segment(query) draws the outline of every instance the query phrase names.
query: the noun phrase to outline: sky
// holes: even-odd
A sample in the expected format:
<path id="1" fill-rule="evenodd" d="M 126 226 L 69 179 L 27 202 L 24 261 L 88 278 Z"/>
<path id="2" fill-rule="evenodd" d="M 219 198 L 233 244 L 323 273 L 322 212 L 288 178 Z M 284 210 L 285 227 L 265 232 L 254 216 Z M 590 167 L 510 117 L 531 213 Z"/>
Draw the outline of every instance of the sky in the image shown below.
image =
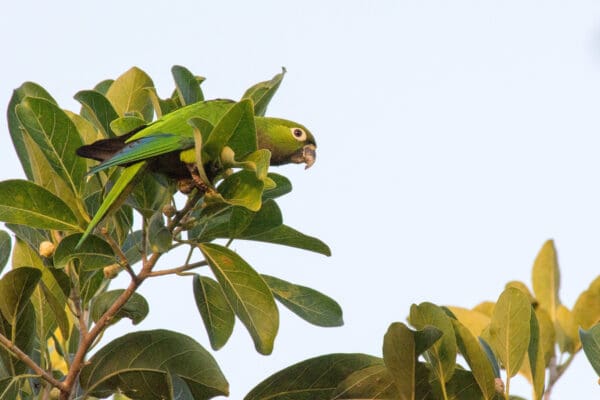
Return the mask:
<path id="1" fill-rule="evenodd" d="M 42 84 L 66 110 L 80 109 L 72 95 L 107 78 L 114 78 L 134 65 L 149 73 L 163 98 L 174 88 L 169 68 L 177 63 L 208 79 L 202 85 L 208 98 L 239 98 L 248 86 L 274 76 L 284 65 L 289 71 L 267 114 L 301 121 L 317 136 L 318 161 L 308 172 L 297 166 L 283 166 L 277 171 L 291 178 L 295 190 L 280 201 L 285 223 L 327 242 L 334 253 L 331 257 L 265 244 L 234 242 L 233 246 L 257 271 L 315 288 L 335 298 L 343 307 L 345 326 L 327 329 L 311 326 L 281 308 L 281 326 L 272 356 L 257 355 L 247 332 L 239 322 L 226 348 L 213 353 L 230 383 L 232 400 L 242 398 L 254 385 L 279 369 L 312 356 L 337 352 L 361 352 L 380 355 L 383 336 L 390 322 L 405 321 L 411 304 L 423 302 L 471 307 L 484 300 L 495 300 L 509 280 L 521 280 L 530 285 L 531 265 L 545 240 L 554 238 L 562 270 L 560 298 L 569 308 L 600 271 L 600 136 L 600 3 L 593 1 L 418 1 L 305 1 L 297 3 L 259 0 L 248 2 L 155 1 L 49 2 L 25 0 L 3 3 L 0 13 L 0 47 L 1 51 L 0 108 L 5 110 L 13 90 L 27 80 Z M 140 291 L 150 302 L 151 314 L 135 328 L 124 320 L 106 333 L 104 342 L 131 330 L 165 328 L 185 333 L 209 349 L 209 343 L 194 303 L 190 277 L 168 277 L 145 282 Z M 597 378 L 581 352 L 554 390 L 553 398 L 589 398 L 600 395 Z M 23 177 L 8 134 L 5 113 L 0 114 L 0 133 L 6 144 L 0 148 L 0 180 Z M 160 263 L 163 268 L 181 265 L 184 255 L 175 252 Z M 512 393 L 531 397 L 527 384 L 511 384 Z M 125 276 L 114 283 L 115 289 L 126 284 Z"/>

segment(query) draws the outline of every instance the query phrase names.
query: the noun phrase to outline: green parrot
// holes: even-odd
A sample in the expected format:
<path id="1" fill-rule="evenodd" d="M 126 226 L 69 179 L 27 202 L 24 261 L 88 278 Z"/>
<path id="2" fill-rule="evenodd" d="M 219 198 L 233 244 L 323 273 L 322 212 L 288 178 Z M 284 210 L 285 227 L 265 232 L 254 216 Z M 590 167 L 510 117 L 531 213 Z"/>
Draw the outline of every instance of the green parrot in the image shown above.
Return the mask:
<path id="1" fill-rule="evenodd" d="M 113 166 L 125 167 L 89 224 L 77 246 L 81 244 L 103 218 L 122 203 L 146 171 L 161 173 L 180 182 L 199 182 L 194 153 L 194 130 L 189 121 L 195 118 L 205 121 L 211 128 L 238 103 L 230 100 L 212 100 L 194 103 L 176 110 L 149 124 L 117 137 L 99 140 L 89 145 L 85 145 L 77 149 L 77 155 L 102 162 L 87 173 L 93 174 Z M 307 128 L 296 122 L 278 118 L 253 116 L 256 132 L 257 149 L 266 149 L 270 151 L 270 165 L 280 165 L 290 163 L 305 163 L 307 168 L 313 165 L 316 159 L 316 143 L 313 135 Z"/>

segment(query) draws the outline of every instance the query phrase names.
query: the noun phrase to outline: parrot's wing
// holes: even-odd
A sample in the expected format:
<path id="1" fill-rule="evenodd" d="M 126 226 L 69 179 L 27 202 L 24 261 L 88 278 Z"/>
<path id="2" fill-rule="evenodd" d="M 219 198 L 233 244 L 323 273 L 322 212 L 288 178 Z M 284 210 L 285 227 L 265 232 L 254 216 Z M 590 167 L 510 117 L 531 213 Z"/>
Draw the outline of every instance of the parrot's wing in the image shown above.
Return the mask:
<path id="1" fill-rule="evenodd" d="M 120 166 L 130 164 L 175 151 L 194 147 L 194 141 L 193 137 L 167 133 L 159 133 L 144 137 L 129 143 L 121 150 L 109 159 L 90 169 L 89 174 L 94 174 L 113 166 Z"/>
<path id="2" fill-rule="evenodd" d="M 147 162 L 138 162 L 124 169 L 106 197 L 104 198 L 103 202 L 86 229 L 81 238 L 76 246 L 77 249 L 97 225 L 107 214 L 113 211 L 120 206 L 131 192 L 138 181 L 142 176 L 147 166 Z"/>

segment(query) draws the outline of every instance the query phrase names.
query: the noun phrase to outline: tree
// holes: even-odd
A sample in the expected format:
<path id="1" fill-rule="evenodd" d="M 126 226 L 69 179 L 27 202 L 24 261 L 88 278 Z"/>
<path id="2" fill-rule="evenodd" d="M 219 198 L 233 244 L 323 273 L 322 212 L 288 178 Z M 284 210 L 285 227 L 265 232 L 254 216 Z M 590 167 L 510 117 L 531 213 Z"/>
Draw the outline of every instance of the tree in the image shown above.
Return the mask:
<path id="1" fill-rule="evenodd" d="M 214 123 L 193 119 L 198 183 L 187 190 L 187 198 L 176 194 L 175 182 L 158 174 L 144 174 L 123 204 L 112 208 L 95 233 L 82 242 L 82 234 L 100 207 L 105 193 L 125 172 L 114 168 L 86 178 L 90 163 L 74 154 L 81 145 L 128 132 L 190 104 L 205 101 L 200 85 L 204 79 L 177 65 L 172 70 L 176 88 L 168 99 L 159 98 L 149 76 L 135 67 L 114 80 L 101 81 L 93 90 L 79 91 L 75 97 L 83 106 L 78 114 L 61 109 L 42 87 L 29 81 L 14 91 L 8 110 L 9 131 L 27 179 L 0 182 L 0 219 L 13 234 L 0 230 L 0 271 L 8 263 L 12 250 L 12 267 L 0 280 L 0 399 L 72 399 L 114 396 L 119 399 L 205 399 L 228 394 L 228 384 L 212 354 L 192 338 L 170 330 L 134 331 L 101 346 L 101 334 L 119 319 L 127 318 L 137 325 L 149 312 L 149 303 L 136 291 L 145 280 L 175 274 L 192 277 L 194 297 L 214 351 L 226 345 L 237 319 L 246 327 L 259 353 L 270 354 L 279 324 L 277 301 L 308 322 L 320 326 L 341 326 L 343 313 L 336 302 L 320 292 L 271 276 L 260 274 L 228 247 L 234 239 L 268 242 L 330 255 L 327 245 L 284 224 L 276 199 L 292 191 L 289 179 L 268 171 L 269 157 L 239 137 L 253 138 L 256 116 L 263 116 L 286 71 L 249 88 L 237 104 L 253 104 L 227 113 Z M 382 357 L 355 353 L 325 355 L 300 362 L 265 379 L 246 396 L 246 400 L 287 399 L 517 399 L 510 395 L 511 378 L 522 373 L 531 383 L 533 399 L 547 398 L 578 352 L 583 349 L 593 368 L 600 376 L 600 277 L 595 279 L 569 310 L 559 299 L 560 273 L 554 242 L 548 240 L 537 255 L 532 272 L 532 291 L 524 282 L 510 281 L 495 302 L 487 301 L 470 308 L 422 303 L 411 306 L 408 322 L 393 322 L 383 338 Z M 158 269 L 157 263 L 164 254 L 177 247 L 188 247 L 188 255 L 178 268 Z M 126 288 L 109 288 L 116 274 L 129 274 L 130 282 Z M 204 142 L 213 144 L 208 158 L 202 158 Z"/>
<path id="2" fill-rule="evenodd" d="M 325 243 L 285 226 L 276 199 L 292 191 L 290 181 L 283 176 L 268 172 L 270 153 L 256 148 L 255 115 L 263 116 L 286 71 L 248 89 L 239 104 L 252 106 L 233 107 L 213 126 L 205 121 L 195 121 L 197 133 L 207 135 L 214 157 L 196 163 L 204 181 L 189 190 L 184 206 L 177 206 L 175 182 L 157 174 L 146 173 L 139 181 L 123 205 L 104 219 L 102 228 L 78 245 L 86 226 L 100 207 L 106 188 L 110 188 L 124 171 L 116 169 L 86 177 L 90 162 L 77 156 L 75 150 L 85 143 L 126 133 L 190 104 L 205 101 L 200 85 L 204 79 L 177 65 L 172 70 L 176 88 L 170 98 L 160 99 L 148 74 L 134 67 L 114 80 L 101 81 L 93 90 L 83 90 L 74 95 L 82 106 L 79 114 L 61 109 L 47 91 L 35 83 L 27 82 L 15 90 L 8 109 L 9 130 L 27 180 L 0 181 L 0 218 L 16 238 L 12 250 L 12 269 L 0 279 L 0 398 L 9 399 L 106 397 L 116 392 L 134 399 L 170 398 L 205 399 L 228 393 L 228 384 L 213 356 L 192 338 L 169 330 L 132 332 L 100 347 L 91 358 L 90 351 L 98 344 L 104 330 L 123 317 L 137 324 L 149 313 L 149 305 L 137 290 L 144 281 L 170 274 L 191 275 L 195 299 L 214 350 L 225 346 L 237 318 L 247 328 L 259 353 L 271 353 L 279 322 L 276 300 L 312 324 L 327 326 L 342 325 L 342 311 L 335 301 L 314 290 L 256 272 L 242 257 L 228 248 L 233 240 L 251 240 L 296 247 L 327 255 L 331 252 Z M 177 247 L 188 247 L 188 255 L 178 268 L 155 269 L 162 255 Z M 7 264 L 12 245 L 9 233 L 0 231 L 1 267 Z M 119 273 L 131 275 L 127 288 L 110 288 L 111 279 Z M 134 213 L 140 216 L 141 228 L 136 228 Z M 203 169 L 210 168 L 210 180 Z"/>

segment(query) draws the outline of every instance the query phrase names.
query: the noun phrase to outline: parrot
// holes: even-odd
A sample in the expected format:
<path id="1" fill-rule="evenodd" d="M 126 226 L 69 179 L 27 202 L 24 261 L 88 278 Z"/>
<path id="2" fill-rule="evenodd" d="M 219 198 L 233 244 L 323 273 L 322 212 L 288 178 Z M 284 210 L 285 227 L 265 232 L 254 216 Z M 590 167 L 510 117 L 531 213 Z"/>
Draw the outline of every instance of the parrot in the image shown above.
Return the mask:
<path id="1" fill-rule="evenodd" d="M 172 112 L 155 121 L 119 136 L 98 140 L 93 143 L 79 147 L 76 151 L 77 156 L 101 161 L 98 165 L 90 169 L 88 176 L 114 166 L 120 166 L 125 168 L 107 195 L 96 213 L 88 225 L 77 245 L 79 247 L 102 219 L 120 205 L 146 171 L 160 173 L 179 182 L 188 181 L 198 182 L 195 160 L 189 160 L 190 149 L 195 147 L 194 128 L 187 122 L 194 118 L 199 118 L 214 126 L 238 102 L 222 99 L 196 102 Z M 316 142 L 314 136 L 304 125 L 285 119 L 270 117 L 254 116 L 258 149 L 270 150 L 270 165 L 276 166 L 291 163 L 305 163 L 306 169 L 312 166 L 316 159 Z"/>

